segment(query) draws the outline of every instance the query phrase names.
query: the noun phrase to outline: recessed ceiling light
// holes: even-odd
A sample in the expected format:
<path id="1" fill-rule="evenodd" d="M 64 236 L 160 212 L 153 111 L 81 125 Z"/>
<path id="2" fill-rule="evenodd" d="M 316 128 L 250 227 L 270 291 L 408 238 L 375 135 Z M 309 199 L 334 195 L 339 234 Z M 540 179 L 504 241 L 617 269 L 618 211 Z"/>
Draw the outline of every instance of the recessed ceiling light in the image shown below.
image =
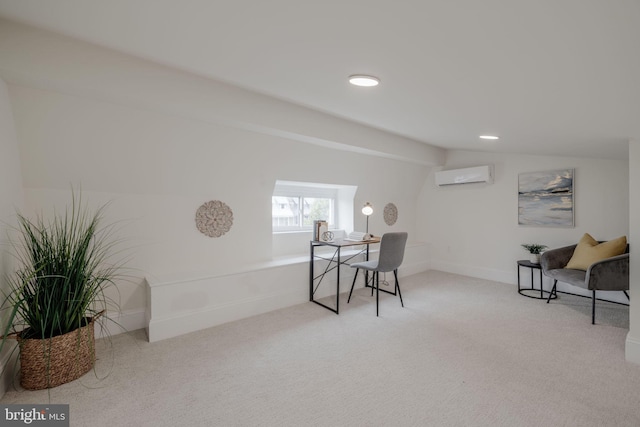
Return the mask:
<path id="1" fill-rule="evenodd" d="M 349 78 L 349 82 L 354 85 L 358 86 L 369 87 L 376 86 L 379 84 L 380 80 L 374 76 L 362 75 L 350 75 Z"/>
<path id="2" fill-rule="evenodd" d="M 480 139 L 491 140 L 498 140 L 499 138 L 498 136 L 490 135 L 483 135 L 479 136 Z"/>

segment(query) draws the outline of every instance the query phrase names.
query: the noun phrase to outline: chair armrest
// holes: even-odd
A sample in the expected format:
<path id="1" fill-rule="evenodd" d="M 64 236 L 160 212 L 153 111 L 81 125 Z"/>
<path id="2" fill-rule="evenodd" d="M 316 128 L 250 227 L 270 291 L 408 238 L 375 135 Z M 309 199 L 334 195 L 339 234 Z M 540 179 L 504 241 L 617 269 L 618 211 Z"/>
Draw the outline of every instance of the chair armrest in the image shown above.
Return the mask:
<path id="1" fill-rule="evenodd" d="M 589 290 L 615 290 L 613 291 L 629 290 L 629 253 L 624 254 L 608 258 L 597 262 L 588 267 L 585 280 Z"/>
<path id="2" fill-rule="evenodd" d="M 554 249 L 546 251 L 541 255 L 541 265 L 544 272 L 555 269 L 561 269 L 565 267 L 571 258 L 577 245 L 575 244 L 568 246 Z"/>

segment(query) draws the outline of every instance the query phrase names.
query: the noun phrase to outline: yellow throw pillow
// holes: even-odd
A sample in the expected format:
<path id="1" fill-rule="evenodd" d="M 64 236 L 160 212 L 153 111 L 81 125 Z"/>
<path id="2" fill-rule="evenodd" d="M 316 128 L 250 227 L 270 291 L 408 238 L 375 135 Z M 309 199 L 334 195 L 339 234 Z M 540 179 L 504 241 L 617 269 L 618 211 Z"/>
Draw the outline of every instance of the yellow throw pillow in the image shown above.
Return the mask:
<path id="1" fill-rule="evenodd" d="M 587 270 L 590 265 L 596 262 L 604 259 L 625 253 L 627 242 L 626 235 L 606 242 L 600 243 L 586 232 L 577 245 L 575 249 L 572 257 L 566 266 L 567 269 Z"/>

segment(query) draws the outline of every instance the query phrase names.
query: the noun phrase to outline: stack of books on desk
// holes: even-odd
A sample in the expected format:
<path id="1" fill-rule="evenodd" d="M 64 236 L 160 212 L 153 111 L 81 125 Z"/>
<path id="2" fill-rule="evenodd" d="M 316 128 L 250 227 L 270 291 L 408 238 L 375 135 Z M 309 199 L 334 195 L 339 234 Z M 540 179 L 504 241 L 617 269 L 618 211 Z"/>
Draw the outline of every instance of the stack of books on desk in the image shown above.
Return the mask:
<path id="1" fill-rule="evenodd" d="M 353 232 L 349 233 L 348 237 L 344 240 L 355 241 L 364 241 L 369 240 L 373 237 L 369 234 L 367 233 L 353 231 Z"/>
<path id="2" fill-rule="evenodd" d="M 317 241 L 321 240 L 321 238 L 324 232 L 328 231 L 328 222 L 325 220 L 315 220 L 314 222 L 313 237 L 313 241 Z"/>

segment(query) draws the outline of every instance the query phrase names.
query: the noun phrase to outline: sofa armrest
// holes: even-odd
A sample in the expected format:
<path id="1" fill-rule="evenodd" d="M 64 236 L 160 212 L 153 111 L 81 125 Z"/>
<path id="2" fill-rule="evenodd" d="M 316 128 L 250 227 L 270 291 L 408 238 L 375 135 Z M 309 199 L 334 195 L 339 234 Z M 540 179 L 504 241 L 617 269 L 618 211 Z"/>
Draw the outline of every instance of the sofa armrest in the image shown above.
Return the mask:
<path id="1" fill-rule="evenodd" d="M 577 245 L 575 244 L 569 246 L 553 249 L 544 252 L 541 256 L 541 265 L 544 272 L 555 269 L 561 269 L 565 267 L 571 258 Z"/>
<path id="2" fill-rule="evenodd" d="M 629 253 L 624 254 L 608 258 L 597 262 L 591 265 L 587 270 L 585 279 L 588 289 L 593 290 L 609 290 L 616 291 L 629 290 Z"/>

